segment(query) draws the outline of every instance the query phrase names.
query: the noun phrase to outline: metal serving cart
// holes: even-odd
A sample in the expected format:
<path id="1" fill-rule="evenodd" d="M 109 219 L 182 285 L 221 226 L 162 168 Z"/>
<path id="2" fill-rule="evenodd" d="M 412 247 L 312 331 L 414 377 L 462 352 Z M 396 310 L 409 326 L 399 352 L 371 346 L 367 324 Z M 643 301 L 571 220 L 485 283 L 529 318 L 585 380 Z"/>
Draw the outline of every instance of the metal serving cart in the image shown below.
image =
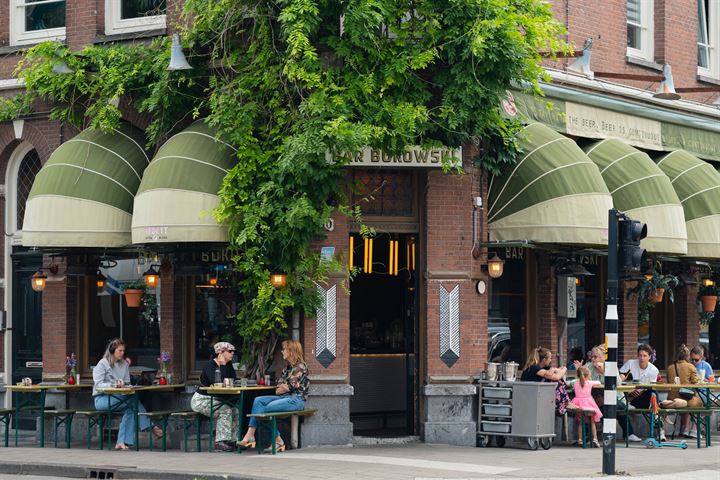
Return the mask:
<path id="1" fill-rule="evenodd" d="M 551 449 L 555 423 L 555 383 L 508 381 L 481 381 L 479 390 L 478 433 L 478 446 L 487 447 L 492 439 L 498 447 L 504 447 L 507 438 L 527 438 L 527 445 L 532 450 L 537 450 L 540 445 L 544 450 Z"/>

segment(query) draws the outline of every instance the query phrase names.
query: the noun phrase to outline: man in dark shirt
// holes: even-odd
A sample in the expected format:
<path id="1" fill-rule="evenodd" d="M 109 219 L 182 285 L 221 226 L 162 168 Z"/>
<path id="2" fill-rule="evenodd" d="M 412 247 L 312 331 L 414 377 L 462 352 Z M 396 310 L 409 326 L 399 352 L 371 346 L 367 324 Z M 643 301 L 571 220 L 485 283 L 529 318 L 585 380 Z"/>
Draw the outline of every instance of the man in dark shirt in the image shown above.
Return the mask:
<path id="1" fill-rule="evenodd" d="M 224 379 L 228 378 L 234 381 L 236 377 L 232 362 L 235 350 L 234 346 L 227 342 L 219 342 L 214 345 L 215 357 L 207 362 L 203 367 L 200 377 L 200 386 L 209 387 L 216 383 L 222 383 Z M 238 411 L 226 405 L 214 409 L 215 428 L 216 426 L 214 449 L 218 451 L 234 451 L 237 439 L 238 425 Z M 191 399 L 191 410 L 210 416 L 210 397 L 205 391 L 198 389 Z"/>

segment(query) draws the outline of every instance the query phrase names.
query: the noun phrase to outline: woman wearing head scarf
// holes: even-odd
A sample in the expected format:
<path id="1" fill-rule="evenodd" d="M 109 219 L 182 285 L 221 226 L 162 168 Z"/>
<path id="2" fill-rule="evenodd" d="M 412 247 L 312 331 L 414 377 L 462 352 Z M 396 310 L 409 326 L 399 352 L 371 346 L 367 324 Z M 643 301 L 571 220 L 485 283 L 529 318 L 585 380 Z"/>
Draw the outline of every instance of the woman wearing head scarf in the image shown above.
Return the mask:
<path id="1" fill-rule="evenodd" d="M 216 370 L 219 371 L 219 382 L 226 378 L 236 379 L 235 372 L 232 363 L 235 347 L 227 342 L 216 342 L 213 347 L 215 354 L 214 358 L 207 361 L 203 367 L 200 377 L 200 386 L 205 387 L 213 386 L 216 379 Z M 234 451 L 236 447 L 238 424 L 238 414 L 237 410 L 226 405 L 214 409 L 215 433 L 214 450 L 219 451 Z M 198 388 L 191 400 L 191 409 L 206 416 L 210 416 L 211 396 Z"/>

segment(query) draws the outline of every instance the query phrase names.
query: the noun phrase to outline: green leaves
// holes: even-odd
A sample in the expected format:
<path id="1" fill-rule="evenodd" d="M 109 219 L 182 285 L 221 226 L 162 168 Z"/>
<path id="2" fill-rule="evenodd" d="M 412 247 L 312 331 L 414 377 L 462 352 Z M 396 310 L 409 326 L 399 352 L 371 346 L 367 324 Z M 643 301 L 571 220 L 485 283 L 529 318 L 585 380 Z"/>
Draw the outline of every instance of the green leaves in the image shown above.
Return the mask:
<path id="1" fill-rule="evenodd" d="M 201 115 L 238 149 L 238 164 L 226 176 L 220 190 L 221 205 L 215 213 L 217 220 L 229 226 L 242 298 L 237 317 L 239 333 L 255 342 L 272 337 L 286 327 L 285 314 L 288 309 L 303 309 L 310 314 L 316 304 L 315 285 L 331 270 L 344 268 L 340 262 L 322 262 L 308 250 L 311 242 L 323 236 L 322 226 L 335 209 L 359 217 L 360 213 L 346 204 L 343 166 L 325 161 L 325 151 L 354 154 L 369 146 L 395 155 L 414 145 L 444 145 L 455 148 L 467 142 L 482 146 L 476 163 L 494 174 L 505 164 L 514 162 L 519 150 L 515 138 L 521 125 L 499 116 L 500 99 L 511 85 L 536 85 L 543 71 L 538 50 L 561 50 L 569 48 L 561 39 L 565 29 L 553 19 L 548 3 L 538 0 L 260 0 L 186 0 L 183 23 L 191 26 L 181 33 L 193 71 L 168 72 L 169 38 L 141 44 L 91 46 L 74 53 L 61 44 L 48 42 L 31 48 L 16 71 L 27 84 L 27 95 L 0 103 L 0 120 L 24 114 L 35 99 L 53 102 L 52 116 L 80 127 L 111 129 L 121 120 L 121 109 L 115 106 L 117 99 L 148 115 L 147 133 L 153 148 Z M 278 291 L 270 287 L 269 273 L 279 271 L 289 274 L 288 286 Z M 74 71 L 68 75 L 54 74 L 51 67 L 62 60 Z"/>

